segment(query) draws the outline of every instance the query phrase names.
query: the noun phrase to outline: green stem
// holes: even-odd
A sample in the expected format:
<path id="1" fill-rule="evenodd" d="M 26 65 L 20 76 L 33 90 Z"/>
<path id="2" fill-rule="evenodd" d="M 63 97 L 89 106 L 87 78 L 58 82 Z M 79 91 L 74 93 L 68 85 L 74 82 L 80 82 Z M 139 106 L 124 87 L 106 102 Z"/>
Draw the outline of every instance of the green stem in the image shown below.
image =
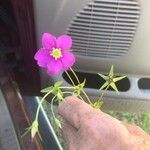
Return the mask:
<path id="1" fill-rule="evenodd" d="M 65 72 L 70 80 L 73 86 L 75 86 L 75 84 L 71 77 L 67 71 L 65 71 Z"/>
<path id="2" fill-rule="evenodd" d="M 84 90 L 83 88 L 82 91 L 82 92 L 85 96 L 88 102 L 92 105 L 92 103 L 89 98 L 85 91 Z M 76 74 L 72 68 L 70 68 L 70 69 L 75 77 L 78 83 L 79 85 L 80 83 L 79 79 Z M 83 100 L 83 99 L 82 98 L 82 100 Z"/>
<path id="3" fill-rule="evenodd" d="M 74 87 L 67 87 L 68 89 L 72 89 L 70 88 L 74 89 L 75 88 L 75 84 L 71 77 L 66 70 L 65 72 L 70 80 L 72 84 Z M 77 76 L 73 70 L 72 69 L 71 67 L 70 69 L 74 75 L 78 82 L 80 84 L 79 80 Z M 80 99 L 82 99 L 84 102 L 83 98 L 79 95 Z M 62 87 L 60 88 L 64 88 L 66 87 Z"/>
<path id="4" fill-rule="evenodd" d="M 44 96 L 41 100 L 38 106 L 36 114 L 35 120 L 38 120 L 38 117 L 40 109 L 41 106 L 46 97 L 51 93 L 51 91 L 46 94 Z"/>
<path id="5" fill-rule="evenodd" d="M 20 136 L 23 137 L 27 134 L 29 133 L 32 128 L 32 126 L 26 129 L 28 130 L 24 133 L 22 133 L 24 134 Z"/>
<path id="6" fill-rule="evenodd" d="M 75 89 L 75 87 L 59 87 L 62 89 Z M 72 92 L 63 92 L 63 94 L 68 94 L 66 93 L 71 94 L 72 94 Z M 82 97 L 83 96 L 78 95 L 79 98 L 84 101 Z"/>
<path id="7" fill-rule="evenodd" d="M 99 101 L 102 100 L 103 97 L 105 93 L 109 87 L 109 84 L 104 91 L 102 93 L 99 99 Z"/>
<path id="8" fill-rule="evenodd" d="M 63 92 L 63 94 L 72 94 L 72 92 Z M 84 101 L 84 100 L 81 95 L 78 95 L 79 98 Z"/>
<path id="9" fill-rule="evenodd" d="M 61 92 L 64 94 L 72 94 L 72 92 Z"/>
<path id="10" fill-rule="evenodd" d="M 60 87 L 60 89 L 75 89 L 75 87 Z"/>
<path id="11" fill-rule="evenodd" d="M 53 104 L 54 100 L 56 97 L 56 95 L 52 98 L 51 103 L 51 109 L 52 115 L 54 119 L 56 118 L 55 115 L 53 108 Z"/>
<path id="12" fill-rule="evenodd" d="M 71 72 L 72 72 L 76 79 L 78 83 L 79 85 L 80 83 L 79 79 L 73 69 L 70 67 Z"/>
<path id="13" fill-rule="evenodd" d="M 79 98 L 84 101 L 84 100 L 81 95 L 78 95 Z"/>
<path id="14" fill-rule="evenodd" d="M 88 96 L 84 90 L 82 90 L 82 92 L 86 98 L 88 102 L 92 105 L 92 103 L 89 98 Z"/>

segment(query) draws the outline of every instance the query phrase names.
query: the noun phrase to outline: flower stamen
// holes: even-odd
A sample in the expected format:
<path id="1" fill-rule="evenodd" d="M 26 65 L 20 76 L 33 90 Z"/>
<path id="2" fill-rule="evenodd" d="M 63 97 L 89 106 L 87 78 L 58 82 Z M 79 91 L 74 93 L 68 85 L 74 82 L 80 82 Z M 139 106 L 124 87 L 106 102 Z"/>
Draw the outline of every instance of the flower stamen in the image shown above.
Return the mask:
<path id="1" fill-rule="evenodd" d="M 53 48 L 52 52 L 49 54 L 56 60 L 62 57 L 62 53 L 60 48 Z"/>

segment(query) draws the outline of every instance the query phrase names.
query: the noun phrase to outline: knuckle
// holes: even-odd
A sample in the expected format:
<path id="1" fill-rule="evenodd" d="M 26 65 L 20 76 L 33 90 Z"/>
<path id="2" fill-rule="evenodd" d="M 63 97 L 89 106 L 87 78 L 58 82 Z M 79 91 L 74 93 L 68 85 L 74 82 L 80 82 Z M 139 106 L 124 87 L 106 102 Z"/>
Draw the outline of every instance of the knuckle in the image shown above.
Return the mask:
<path id="1" fill-rule="evenodd" d="M 83 128 L 84 128 L 89 132 L 94 132 L 95 131 L 95 127 L 96 119 L 94 116 L 96 115 L 94 114 L 89 112 L 89 113 L 84 114 L 81 118 L 83 120 L 81 120 Z"/>

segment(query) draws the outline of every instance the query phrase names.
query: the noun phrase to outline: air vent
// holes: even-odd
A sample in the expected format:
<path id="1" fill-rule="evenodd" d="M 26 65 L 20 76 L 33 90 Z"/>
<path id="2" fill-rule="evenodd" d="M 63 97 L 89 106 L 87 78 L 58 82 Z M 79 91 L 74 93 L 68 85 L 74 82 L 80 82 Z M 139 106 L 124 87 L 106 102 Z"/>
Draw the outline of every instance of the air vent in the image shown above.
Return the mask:
<path id="1" fill-rule="evenodd" d="M 105 82 L 106 81 L 97 74 L 91 73 L 79 72 L 75 72 L 79 78 L 81 84 L 84 80 L 85 78 L 86 80 L 85 88 L 97 89 L 101 89 L 100 88 Z M 124 78 L 124 79 L 117 82 L 116 81 L 116 86 L 117 86 L 119 91 L 122 92 L 128 91 L 130 87 L 130 82 L 128 78 Z M 64 71 L 63 76 L 63 77 L 65 80 L 66 81 L 70 84 L 73 84 L 70 81 L 70 80 Z M 72 79 L 74 79 L 75 86 L 76 85 L 78 84 L 76 80 L 70 71 L 68 71 L 68 72 Z M 111 88 L 111 87 L 107 89 L 109 90 L 114 90 Z"/>
<path id="2" fill-rule="evenodd" d="M 135 34 L 139 19 L 140 10 L 139 5 L 137 0 L 95 0 L 86 5 L 76 16 L 72 21 L 67 30 L 67 34 L 73 37 L 73 51 L 78 55 L 88 56 L 92 57 L 109 58 L 113 58 L 122 56 L 128 52 L 133 40 Z"/>

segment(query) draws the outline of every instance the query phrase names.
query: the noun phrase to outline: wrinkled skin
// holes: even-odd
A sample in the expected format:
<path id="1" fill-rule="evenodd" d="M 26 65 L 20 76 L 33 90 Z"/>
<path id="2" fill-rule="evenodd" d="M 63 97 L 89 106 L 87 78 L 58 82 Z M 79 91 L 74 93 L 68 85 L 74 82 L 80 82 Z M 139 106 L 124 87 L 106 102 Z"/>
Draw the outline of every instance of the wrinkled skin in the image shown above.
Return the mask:
<path id="1" fill-rule="evenodd" d="M 69 149 L 70 150 L 150 150 L 150 136 L 145 133 L 142 129 L 137 126 L 133 125 L 125 124 L 118 120 L 99 110 L 95 109 L 94 109 L 89 105 L 75 97 L 70 97 L 66 98 L 64 102 L 60 104 L 58 110 L 61 116 L 63 117 L 64 121 L 63 127 L 62 131 L 68 145 Z"/>

